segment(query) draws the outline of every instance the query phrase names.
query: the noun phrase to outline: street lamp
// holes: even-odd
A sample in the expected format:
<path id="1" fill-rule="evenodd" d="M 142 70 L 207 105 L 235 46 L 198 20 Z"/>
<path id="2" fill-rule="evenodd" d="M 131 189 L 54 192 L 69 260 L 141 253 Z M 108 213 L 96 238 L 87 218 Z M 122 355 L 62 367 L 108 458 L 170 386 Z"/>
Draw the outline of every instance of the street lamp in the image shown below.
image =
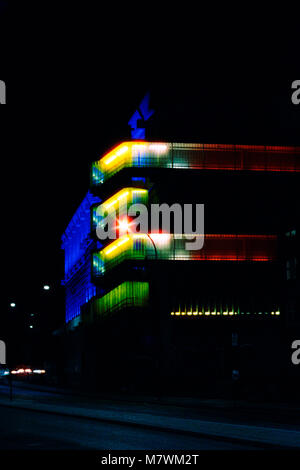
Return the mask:
<path id="1" fill-rule="evenodd" d="M 15 308 L 16 306 L 17 305 L 13 302 L 11 302 L 10 305 L 11 308 Z"/>
<path id="2" fill-rule="evenodd" d="M 119 235 L 121 231 L 122 236 L 123 235 L 126 233 L 132 233 L 131 228 L 130 230 L 130 225 L 132 225 L 132 222 L 127 218 L 129 217 L 126 217 L 122 219 L 118 219 L 117 222 L 116 226 L 119 230 Z M 150 235 L 149 233 L 145 233 L 145 234 L 150 240 L 154 248 L 155 252 L 155 256 L 156 260 L 158 259 L 158 255 L 156 246 L 154 241 Z"/>
<path id="3" fill-rule="evenodd" d="M 45 285 L 44 284 L 43 289 L 47 291 L 50 290 L 50 286 L 49 285 Z"/>

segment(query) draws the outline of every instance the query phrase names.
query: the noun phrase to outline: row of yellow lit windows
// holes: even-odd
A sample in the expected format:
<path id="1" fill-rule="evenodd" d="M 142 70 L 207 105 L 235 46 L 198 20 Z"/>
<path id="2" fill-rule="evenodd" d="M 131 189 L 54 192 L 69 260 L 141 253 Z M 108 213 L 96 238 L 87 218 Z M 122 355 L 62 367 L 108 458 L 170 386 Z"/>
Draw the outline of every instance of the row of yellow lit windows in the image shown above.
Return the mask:
<path id="1" fill-rule="evenodd" d="M 171 312 L 171 316 L 209 316 L 225 316 L 246 315 L 275 315 L 279 316 L 280 314 L 280 310 L 268 312 L 238 312 L 231 310 L 232 311 L 226 310 L 221 312 L 219 311 L 212 311 L 208 310 L 204 311 L 199 310 L 201 311 L 195 310 L 197 311 L 173 311 Z"/>

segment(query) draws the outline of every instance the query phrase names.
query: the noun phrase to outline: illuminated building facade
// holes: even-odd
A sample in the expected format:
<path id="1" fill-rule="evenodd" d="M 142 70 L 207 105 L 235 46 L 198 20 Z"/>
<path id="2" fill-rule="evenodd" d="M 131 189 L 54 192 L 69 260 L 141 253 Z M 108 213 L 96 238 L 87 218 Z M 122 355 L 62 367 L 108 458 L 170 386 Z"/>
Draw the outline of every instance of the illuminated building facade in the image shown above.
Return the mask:
<path id="1" fill-rule="evenodd" d="M 66 323 L 80 317 L 80 308 L 92 298 L 96 295 L 96 286 L 91 282 L 90 254 L 93 243 L 91 236 L 91 208 L 92 204 L 101 202 L 99 198 L 94 196 L 89 191 L 72 218 L 62 238 L 62 247 L 65 253 L 65 277 L 63 283 L 65 285 L 66 297 Z"/>
<path id="2" fill-rule="evenodd" d="M 296 205 L 300 166 L 300 148 L 231 145 L 186 144 L 138 141 L 119 144 L 92 165 L 90 191 L 72 220 L 63 238 L 66 260 L 66 325 L 75 332 L 82 376 L 86 381 L 105 373 L 109 383 L 108 387 L 137 385 L 149 389 L 156 384 L 172 386 L 179 390 L 178 376 L 182 377 L 184 385 L 192 388 L 202 380 L 202 390 L 217 391 L 220 381 L 230 381 L 232 369 L 239 369 L 248 381 L 266 375 L 267 350 L 284 342 L 282 326 L 287 325 L 288 310 L 284 280 L 285 268 L 296 280 L 294 252 L 287 256 L 283 241 L 287 228 L 297 226 Z M 128 229 L 114 240 L 99 240 L 95 232 L 102 220 L 97 209 L 101 206 L 107 217 L 120 217 L 122 210 L 135 203 L 146 204 L 201 203 L 205 205 L 205 226 L 204 245 L 201 250 L 186 250 L 184 233 L 175 233 L 171 225 L 169 233 L 130 233 L 129 220 L 125 221 Z M 268 372 L 275 381 L 276 369 L 269 365 Z M 288 186 L 289 192 L 282 191 Z"/>

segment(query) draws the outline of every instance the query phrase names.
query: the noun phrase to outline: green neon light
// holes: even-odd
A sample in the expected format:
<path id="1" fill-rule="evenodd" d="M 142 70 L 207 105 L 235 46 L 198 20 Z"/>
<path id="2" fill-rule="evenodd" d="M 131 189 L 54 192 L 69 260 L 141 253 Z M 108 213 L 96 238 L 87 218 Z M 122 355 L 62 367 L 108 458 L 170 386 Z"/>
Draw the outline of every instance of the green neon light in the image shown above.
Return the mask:
<path id="1" fill-rule="evenodd" d="M 91 306 L 92 310 L 95 315 L 105 315 L 112 312 L 120 310 L 127 307 L 143 307 L 147 305 L 149 297 L 149 282 L 126 281 L 110 291 L 102 297 L 93 300 Z"/>

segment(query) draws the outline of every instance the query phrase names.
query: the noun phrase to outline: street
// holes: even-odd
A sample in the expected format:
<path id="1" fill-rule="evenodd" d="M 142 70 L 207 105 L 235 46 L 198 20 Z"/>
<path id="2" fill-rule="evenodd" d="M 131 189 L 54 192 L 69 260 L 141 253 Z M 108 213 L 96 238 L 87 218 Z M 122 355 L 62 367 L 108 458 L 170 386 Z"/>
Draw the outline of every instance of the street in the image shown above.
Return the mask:
<path id="1" fill-rule="evenodd" d="M 144 450 L 162 450 L 166 449 L 179 450 L 189 449 L 204 450 L 230 450 L 253 449 L 252 446 L 244 446 L 216 441 L 212 439 L 203 439 L 177 434 L 148 430 L 124 425 L 124 426 L 103 423 L 86 419 L 71 418 L 63 416 L 45 414 L 33 411 L 6 408 L 1 406 L 0 411 L 1 418 L 0 425 L 0 449 L 37 450 L 43 449 L 48 450 L 69 450 L 73 449 L 84 450 L 88 449 L 93 450 Z"/>
<path id="2" fill-rule="evenodd" d="M 165 397 L 155 401 L 155 397 L 99 396 L 28 383 L 14 381 L 12 399 L 10 400 L 9 386 L 2 383 L 0 387 L 0 449 L 48 449 L 66 450 L 70 449 L 89 450 L 192 450 L 247 450 L 273 448 L 299 448 L 300 436 L 297 410 L 253 406 L 240 403 L 238 407 L 232 407 L 232 403 L 224 401 L 209 403 L 202 400 L 191 403 L 191 399 L 184 403 L 177 397 L 177 403 L 170 397 Z"/>

